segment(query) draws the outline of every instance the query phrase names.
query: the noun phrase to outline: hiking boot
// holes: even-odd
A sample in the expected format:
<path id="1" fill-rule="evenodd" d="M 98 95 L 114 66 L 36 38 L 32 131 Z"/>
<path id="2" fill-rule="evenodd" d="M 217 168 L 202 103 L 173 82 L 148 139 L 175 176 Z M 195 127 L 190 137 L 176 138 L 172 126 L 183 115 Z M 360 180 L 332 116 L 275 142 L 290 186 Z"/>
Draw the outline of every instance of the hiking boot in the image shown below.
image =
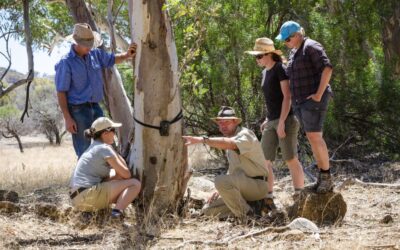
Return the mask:
<path id="1" fill-rule="evenodd" d="M 299 190 L 296 190 L 292 196 L 293 202 L 295 203 L 299 201 L 302 197 L 304 193 L 303 194 L 303 189 Z"/>
<path id="2" fill-rule="evenodd" d="M 272 214 L 277 212 L 277 207 L 274 202 L 272 198 L 264 198 L 263 201 L 263 213 L 264 211 L 267 215 L 270 211 Z"/>
<path id="3" fill-rule="evenodd" d="M 334 191 L 333 190 L 334 186 L 331 175 L 330 173 L 320 173 L 320 182 L 316 190 L 317 193 L 322 194 L 323 194 Z"/>
<path id="4" fill-rule="evenodd" d="M 316 192 L 319 185 L 320 185 L 321 179 L 321 173 L 319 170 L 317 173 L 317 178 L 316 182 L 310 184 L 304 187 L 306 188 L 303 189 L 310 190 Z"/>
<path id="5" fill-rule="evenodd" d="M 252 215 L 260 217 L 262 216 L 263 206 L 264 206 L 263 204 L 263 200 L 258 200 L 254 201 L 247 201 L 248 205 L 251 207 L 252 211 Z"/>

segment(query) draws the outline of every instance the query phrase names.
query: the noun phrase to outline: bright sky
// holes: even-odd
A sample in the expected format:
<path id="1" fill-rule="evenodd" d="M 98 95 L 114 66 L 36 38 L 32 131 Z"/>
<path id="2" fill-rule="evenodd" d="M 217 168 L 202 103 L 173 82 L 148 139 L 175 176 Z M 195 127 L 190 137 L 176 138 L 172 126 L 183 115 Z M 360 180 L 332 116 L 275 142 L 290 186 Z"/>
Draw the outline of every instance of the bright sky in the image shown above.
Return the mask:
<path id="1" fill-rule="evenodd" d="M 48 54 L 46 51 L 33 51 L 34 55 L 34 68 L 36 72 L 45 73 L 51 75 L 55 75 L 54 66 L 60 59 L 64 55 L 69 52 L 70 45 L 68 42 L 64 42 L 55 48 L 50 56 Z M 28 71 L 28 62 L 26 48 L 13 38 L 10 37 L 9 46 L 11 53 L 11 69 L 15 70 L 21 73 L 26 74 Z M 0 54 L 0 67 L 8 67 L 8 61 Z M 0 45 L 0 51 L 5 53 L 5 41 L 1 38 Z"/>

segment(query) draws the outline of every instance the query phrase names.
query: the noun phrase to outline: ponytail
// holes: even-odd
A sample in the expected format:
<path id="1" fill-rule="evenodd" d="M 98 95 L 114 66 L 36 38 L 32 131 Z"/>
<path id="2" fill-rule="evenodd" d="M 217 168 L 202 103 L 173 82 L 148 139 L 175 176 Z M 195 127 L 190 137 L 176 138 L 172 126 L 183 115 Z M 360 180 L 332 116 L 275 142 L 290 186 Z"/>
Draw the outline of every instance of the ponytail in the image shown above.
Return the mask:
<path id="1" fill-rule="evenodd" d="M 88 139 L 89 139 L 93 138 L 93 134 L 92 131 L 94 131 L 90 128 L 85 130 L 84 131 L 84 136 Z"/>
<path id="2" fill-rule="evenodd" d="M 101 135 L 104 131 L 93 132 L 96 131 L 92 128 L 90 128 L 85 130 L 84 131 L 84 136 L 88 139 L 92 139 L 96 140 L 100 138 Z"/>

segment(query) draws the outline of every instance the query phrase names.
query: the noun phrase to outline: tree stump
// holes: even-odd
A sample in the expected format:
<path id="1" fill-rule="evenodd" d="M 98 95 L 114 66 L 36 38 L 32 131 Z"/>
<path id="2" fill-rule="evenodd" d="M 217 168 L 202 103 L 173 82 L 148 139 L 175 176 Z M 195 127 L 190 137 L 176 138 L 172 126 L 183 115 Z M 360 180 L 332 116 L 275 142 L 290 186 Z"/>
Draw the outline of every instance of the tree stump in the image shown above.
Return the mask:
<path id="1" fill-rule="evenodd" d="M 297 201 L 293 205 L 288 208 L 288 215 L 291 220 L 298 217 L 303 217 L 308 219 L 312 221 L 318 225 L 331 225 L 342 221 L 347 211 L 347 205 L 343 198 L 342 194 L 335 192 L 331 192 L 324 194 L 318 194 L 312 191 L 308 190 L 304 190 Z"/>
<path id="2" fill-rule="evenodd" d="M 4 190 L 0 190 L 0 201 L 7 201 L 17 203 L 19 202 L 19 198 L 18 193 L 14 192 L 16 191 Z"/>

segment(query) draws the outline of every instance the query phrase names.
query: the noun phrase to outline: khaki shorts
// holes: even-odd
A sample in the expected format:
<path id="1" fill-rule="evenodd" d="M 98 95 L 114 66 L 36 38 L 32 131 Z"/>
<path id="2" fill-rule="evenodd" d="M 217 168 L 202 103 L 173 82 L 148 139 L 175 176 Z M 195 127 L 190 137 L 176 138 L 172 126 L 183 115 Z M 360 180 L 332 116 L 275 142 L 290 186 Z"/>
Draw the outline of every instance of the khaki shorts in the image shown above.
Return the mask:
<path id="1" fill-rule="evenodd" d="M 297 146 L 298 142 L 297 138 L 300 125 L 299 121 L 293 114 L 287 117 L 285 124 L 285 130 L 286 134 L 285 138 L 279 138 L 277 134 L 277 130 L 279 119 L 276 119 L 268 122 L 262 134 L 261 144 L 264 154 L 266 160 L 274 161 L 277 153 L 278 145 L 281 150 L 283 159 L 283 160 L 287 161 L 293 159 L 297 154 Z"/>
<path id="2" fill-rule="evenodd" d="M 109 199 L 111 192 L 111 187 L 110 182 L 103 182 L 85 190 L 72 199 L 72 205 L 79 210 L 83 211 L 87 211 L 89 212 L 98 210 L 108 208 L 110 204 Z"/>

